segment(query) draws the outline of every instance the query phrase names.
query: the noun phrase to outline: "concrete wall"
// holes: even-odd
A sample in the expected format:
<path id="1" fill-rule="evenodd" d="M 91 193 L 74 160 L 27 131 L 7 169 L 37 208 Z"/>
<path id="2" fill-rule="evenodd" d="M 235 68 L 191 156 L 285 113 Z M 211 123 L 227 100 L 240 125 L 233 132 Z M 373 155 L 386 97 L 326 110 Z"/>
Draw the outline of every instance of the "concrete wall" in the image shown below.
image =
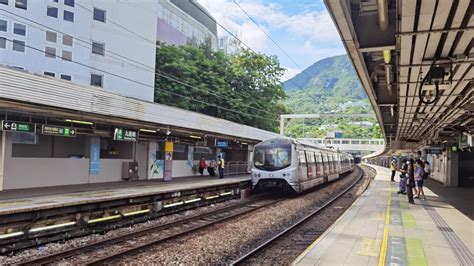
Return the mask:
<path id="1" fill-rule="evenodd" d="M 27 150 L 37 145 L 22 145 L 12 144 L 12 137 L 11 133 L 0 132 L 3 140 L 0 143 L 0 190 L 5 189 L 14 189 L 35 187 L 54 186 L 78 184 L 121 181 L 122 175 L 122 162 L 132 162 L 134 158 L 124 159 L 100 159 L 100 171 L 98 175 L 89 175 L 89 159 L 63 158 L 16 157 L 11 156 L 13 148 L 17 149 L 16 155 L 28 155 Z M 83 148 L 87 156 L 88 148 L 86 148 L 89 137 L 82 136 L 75 140 L 71 138 L 63 138 L 55 137 L 62 146 L 58 146 L 56 153 L 62 156 L 69 156 L 66 152 L 70 147 L 74 149 L 81 140 L 85 143 Z M 137 155 L 136 158 L 139 162 L 139 175 L 140 179 L 146 179 L 147 157 L 147 143 L 137 143 L 136 148 Z M 44 135 L 43 146 L 38 146 L 35 155 L 42 152 L 48 151 L 47 144 L 51 144 L 52 138 Z"/>

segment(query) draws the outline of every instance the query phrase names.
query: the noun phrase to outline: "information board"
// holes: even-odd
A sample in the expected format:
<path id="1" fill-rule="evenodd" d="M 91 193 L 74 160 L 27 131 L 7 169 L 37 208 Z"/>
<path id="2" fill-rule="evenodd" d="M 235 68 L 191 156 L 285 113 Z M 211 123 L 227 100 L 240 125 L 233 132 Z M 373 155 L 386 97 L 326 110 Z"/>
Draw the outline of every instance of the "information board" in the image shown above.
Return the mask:
<path id="1" fill-rule="evenodd" d="M 225 140 L 217 140 L 216 143 L 216 147 L 223 148 L 227 148 L 229 145 L 229 141 Z"/>

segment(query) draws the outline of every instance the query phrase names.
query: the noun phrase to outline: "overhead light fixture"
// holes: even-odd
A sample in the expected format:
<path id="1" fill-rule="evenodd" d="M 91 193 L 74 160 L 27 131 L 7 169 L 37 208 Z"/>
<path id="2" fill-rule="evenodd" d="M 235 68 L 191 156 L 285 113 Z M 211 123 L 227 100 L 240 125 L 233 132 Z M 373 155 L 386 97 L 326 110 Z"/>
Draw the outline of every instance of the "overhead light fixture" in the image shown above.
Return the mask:
<path id="1" fill-rule="evenodd" d="M 144 132 L 156 133 L 157 131 L 156 130 L 146 129 L 139 129 L 139 131 Z"/>
<path id="2" fill-rule="evenodd" d="M 247 145 L 249 144 L 245 142 L 241 142 L 242 145 Z"/>
<path id="3" fill-rule="evenodd" d="M 79 124 L 89 125 L 93 125 L 95 123 L 87 121 L 76 120 L 66 119 L 63 121 L 67 122 Z"/>
<path id="4" fill-rule="evenodd" d="M 166 134 L 168 137 L 171 133 L 171 131 L 169 130 L 168 131 L 167 129 Z"/>
<path id="5" fill-rule="evenodd" d="M 199 136 L 191 135 L 188 137 L 196 139 L 201 139 L 201 137 Z"/>

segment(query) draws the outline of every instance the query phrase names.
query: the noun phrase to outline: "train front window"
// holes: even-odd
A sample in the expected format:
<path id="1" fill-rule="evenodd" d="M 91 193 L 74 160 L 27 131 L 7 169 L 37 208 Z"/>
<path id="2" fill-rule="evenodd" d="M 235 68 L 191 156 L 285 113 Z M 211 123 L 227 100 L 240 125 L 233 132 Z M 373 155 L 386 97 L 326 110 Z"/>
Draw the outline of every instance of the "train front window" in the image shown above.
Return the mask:
<path id="1" fill-rule="evenodd" d="M 286 146 L 272 147 L 266 146 L 256 147 L 254 155 L 254 166 L 257 168 L 262 170 L 273 171 L 279 170 L 287 167 L 291 165 L 291 145 Z"/>

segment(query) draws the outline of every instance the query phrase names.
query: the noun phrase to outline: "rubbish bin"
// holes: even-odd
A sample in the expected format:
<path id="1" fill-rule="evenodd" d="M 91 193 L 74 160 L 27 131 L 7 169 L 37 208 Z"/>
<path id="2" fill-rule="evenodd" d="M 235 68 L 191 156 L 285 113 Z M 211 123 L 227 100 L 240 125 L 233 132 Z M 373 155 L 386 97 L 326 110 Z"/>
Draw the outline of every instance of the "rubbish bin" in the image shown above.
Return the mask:
<path id="1" fill-rule="evenodd" d="M 125 180 L 138 180 L 138 163 L 136 162 L 123 162 L 122 165 L 122 179 Z"/>

